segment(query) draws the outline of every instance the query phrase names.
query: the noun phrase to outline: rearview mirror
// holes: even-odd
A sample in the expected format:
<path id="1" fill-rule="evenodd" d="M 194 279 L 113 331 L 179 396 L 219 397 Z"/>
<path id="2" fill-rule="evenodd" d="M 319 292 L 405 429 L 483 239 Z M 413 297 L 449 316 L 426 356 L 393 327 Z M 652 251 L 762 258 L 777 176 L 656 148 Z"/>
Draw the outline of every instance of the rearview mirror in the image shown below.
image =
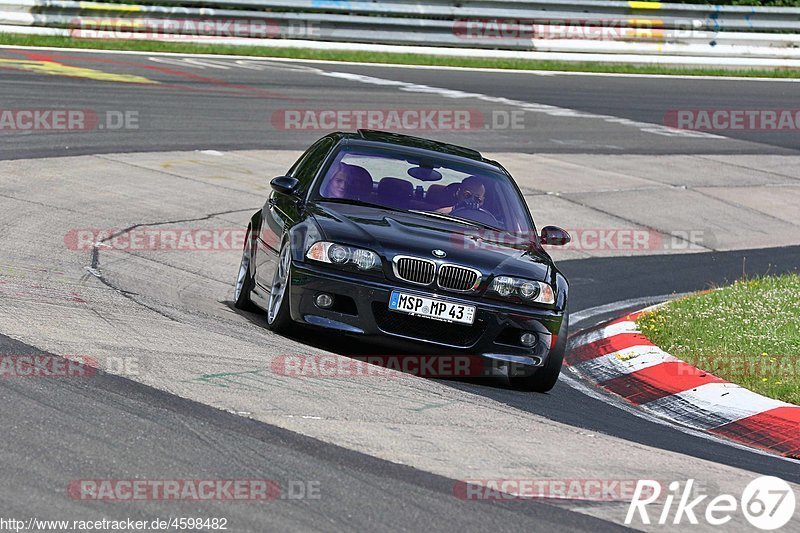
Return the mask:
<path id="1" fill-rule="evenodd" d="M 541 244 L 559 246 L 565 245 L 571 241 L 571 236 L 567 231 L 559 227 L 553 226 L 542 227 L 540 239 Z"/>
<path id="2" fill-rule="evenodd" d="M 275 177 L 271 182 L 271 186 L 273 190 L 281 194 L 290 195 L 296 195 L 300 185 L 299 181 L 297 179 L 287 176 Z"/>

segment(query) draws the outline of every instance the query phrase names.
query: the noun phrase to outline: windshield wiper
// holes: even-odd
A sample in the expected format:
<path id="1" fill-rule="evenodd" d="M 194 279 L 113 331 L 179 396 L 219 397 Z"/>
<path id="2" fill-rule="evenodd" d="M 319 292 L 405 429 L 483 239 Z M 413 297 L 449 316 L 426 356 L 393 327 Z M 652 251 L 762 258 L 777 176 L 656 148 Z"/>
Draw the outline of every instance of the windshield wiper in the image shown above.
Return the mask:
<path id="1" fill-rule="evenodd" d="M 409 210 L 409 212 L 426 216 L 442 219 L 475 227 L 480 227 L 496 231 L 506 232 L 506 230 L 487 224 L 471 220 L 442 213 L 416 210 Z"/>

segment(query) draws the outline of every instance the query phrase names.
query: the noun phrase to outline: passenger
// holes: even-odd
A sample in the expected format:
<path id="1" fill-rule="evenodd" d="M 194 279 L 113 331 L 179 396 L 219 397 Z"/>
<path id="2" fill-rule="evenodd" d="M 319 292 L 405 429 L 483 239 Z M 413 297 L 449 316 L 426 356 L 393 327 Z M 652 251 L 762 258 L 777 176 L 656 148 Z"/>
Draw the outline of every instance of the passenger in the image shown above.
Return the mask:
<path id="1" fill-rule="evenodd" d="M 437 212 L 445 214 L 449 214 L 458 209 L 471 209 L 476 210 L 481 208 L 484 202 L 486 192 L 486 188 L 477 176 L 469 176 L 462 181 L 455 195 L 455 202 L 453 206 L 448 206 L 438 209 Z"/>
<path id="2" fill-rule="evenodd" d="M 340 163 L 333 175 L 327 178 L 321 189 L 324 197 L 335 199 L 348 199 L 360 201 L 369 201 L 373 191 L 374 184 L 370 173 L 364 168 L 360 166 L 344 163 Z"/>
<path id="3" fill-rule="evenodd" d="M 347 198 L 348 188 L 348 180 L 349 172 L 346 164 L 341 164 L 339 168 L 336 172 L 330 179 L 328 183 L 324 194 L 322 195 L 328 198 L 335 198 L 339 199 L 343 198 Z"/>

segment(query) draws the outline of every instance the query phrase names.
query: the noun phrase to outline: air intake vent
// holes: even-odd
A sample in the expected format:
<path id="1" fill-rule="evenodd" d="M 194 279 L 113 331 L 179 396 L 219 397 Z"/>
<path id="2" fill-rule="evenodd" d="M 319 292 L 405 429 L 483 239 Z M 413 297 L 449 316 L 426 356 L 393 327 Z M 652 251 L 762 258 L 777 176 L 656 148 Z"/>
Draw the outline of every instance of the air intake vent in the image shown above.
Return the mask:
<path id="1" fill-rule="evenodd" d="M 394 261 L 395 269 L 395 273 L 398 278 L 416 284 L 425 285 L 429 285 L 434 281 L 436 266 L 434 262 L 430 260 L 408 257 L 396 257 Z"/>
<path id="2" fill-rule="evenodd" d="M 470 291 L 475 289 L 481 278 L 481 274 L 476 270 L 471 269 L 454 265 L 442 265 L 439 271 L 438 280 L 438 285 L 442 288 L 456 291 L 465 292 Z"/>

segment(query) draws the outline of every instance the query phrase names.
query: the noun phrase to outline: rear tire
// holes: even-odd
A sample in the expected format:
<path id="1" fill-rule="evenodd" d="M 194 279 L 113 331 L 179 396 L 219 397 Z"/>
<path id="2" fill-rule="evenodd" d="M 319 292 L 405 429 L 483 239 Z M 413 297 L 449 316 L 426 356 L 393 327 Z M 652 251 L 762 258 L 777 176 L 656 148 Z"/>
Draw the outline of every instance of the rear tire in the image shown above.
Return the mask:
<path id="1" fill-rule="evenodd" d="M 275 333 L 284 333 L 290 330 L 293 323 L 289 311 L 290 289 L 291 251 L 289 243 L 287 242 L 282 247 L 279 255 L 278 264 L 274 274 L 272 287 L 270 292 L 269 303 L 267 311 L 267 318 L 268 328 Z"/>
<path id="2" fill-rule="evenodd" d="M 563 363 L 567 341 L 569 316 L 567 312 L 565 312 L 555 345 L 551 351 L 547 362 L 544 366 L 537 369 L 533 375 L 527 376 L 509 376 L 510 385 L 515 389 L 525 391 L 538 392 L 542 393 L 550 391 L 554 387 L 558 380 Z"/>
<path id="3" fill-rule="evenodd" d="M 245 239 L 242 256 L 233 295 L 234 301 L 234 306 L 238 309 L 249 311 L 256 311 L 256 307 L 252 302 L 250 298 L 251 291 L 254 287 L 254 281 L 250 269 L 252 261 L 252 243 L 250 226 L 248 228 Z"/>

